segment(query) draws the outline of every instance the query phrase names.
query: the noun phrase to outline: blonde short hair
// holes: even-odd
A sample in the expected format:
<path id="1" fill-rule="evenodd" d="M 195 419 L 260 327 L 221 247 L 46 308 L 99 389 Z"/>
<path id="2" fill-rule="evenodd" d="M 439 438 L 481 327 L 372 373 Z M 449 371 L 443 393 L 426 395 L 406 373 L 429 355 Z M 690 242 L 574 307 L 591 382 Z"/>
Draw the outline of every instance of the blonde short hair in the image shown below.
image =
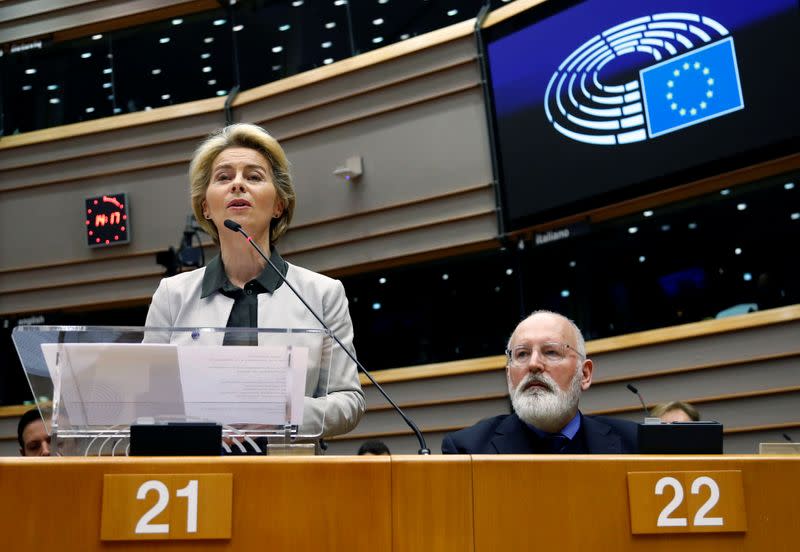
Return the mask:
<path id="1" fill-rule="evenodd" d="M 194 214 L 199 224 L 213 239 L 216 244 L 220 243 L 218 230 L 212 221 L 205 218 L 203 211 L 203 203 L 211 178 L 213 162 L 223 150 L 238 147 L 252 149 L 263 155 L 269 164 L 277 194 L 284 208 L 279 218 L 270 219 L 270 245 L 287 231 L 292 218 L 295 206 L 295 194 L 289 169 L 289 163 L 283 150 L 278 141 L 262 128 L 252 124 L 238 123 L 219 129 L 208 136 L 196 149 L 191 162 L 189 171 L 190 185 L 190 199 Z"/>

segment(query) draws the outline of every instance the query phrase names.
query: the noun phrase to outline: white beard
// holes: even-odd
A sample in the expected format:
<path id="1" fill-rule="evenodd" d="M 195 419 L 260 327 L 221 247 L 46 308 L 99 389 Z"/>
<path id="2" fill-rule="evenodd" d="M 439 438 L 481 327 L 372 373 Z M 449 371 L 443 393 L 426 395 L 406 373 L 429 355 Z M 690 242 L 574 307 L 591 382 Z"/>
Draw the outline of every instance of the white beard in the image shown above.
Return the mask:
<path id="1" fill-rule="evenodd" d="M 581 392 L 581 379 L 582 375 L 579 363 L 568 390 L 562 390 L 551 376 L 543 372 L 536 374 L 528 373 L 514 389 L 508 379 L 509 392 L 514 410 L 520 419 L 542 431 L 553 433 L 560 431 L 577 410 L 578 403 Z M 536 382 L 546 387 L 534 387 L 524 390 L 530 382 Z"/>

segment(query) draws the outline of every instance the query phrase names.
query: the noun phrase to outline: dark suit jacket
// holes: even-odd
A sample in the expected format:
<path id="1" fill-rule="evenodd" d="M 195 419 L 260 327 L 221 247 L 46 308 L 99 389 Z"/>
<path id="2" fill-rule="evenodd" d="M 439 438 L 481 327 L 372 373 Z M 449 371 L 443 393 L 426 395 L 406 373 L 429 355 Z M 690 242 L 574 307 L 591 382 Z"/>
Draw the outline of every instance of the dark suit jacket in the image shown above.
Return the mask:
<path id="1" fill-rule="evenodd" d="M 442 453 L 447 454 L 535 454 L 542 453 L 541 440 L 516 414 L 511 414 L 485 419 L 470 427 L 445 435 L 442 444 Z M 581 427 L 573 442 L 562 452 L 580 454 L 628 454 L 638 452 L 637 435 L 637 424 L 629 421 L 603 417 L 587 416 L 581 415 Z"/>

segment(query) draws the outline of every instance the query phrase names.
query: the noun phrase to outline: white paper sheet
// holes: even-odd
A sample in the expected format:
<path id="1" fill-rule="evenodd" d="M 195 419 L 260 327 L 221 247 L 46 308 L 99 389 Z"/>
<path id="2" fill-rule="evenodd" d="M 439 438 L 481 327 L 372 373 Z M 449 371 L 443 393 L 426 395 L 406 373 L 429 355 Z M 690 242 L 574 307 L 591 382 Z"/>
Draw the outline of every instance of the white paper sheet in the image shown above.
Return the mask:
<path id="1" fill-rule="evenodd" d="M 241 346 L 193 346 L 179 348 L 180 379 L 187 416 L 212 420 L 226 425 L 253 424 L 284 425 L 287 415 L 287 399 L 291 405 L 290 424 L 302 425 L 304 392 L 308 361 L 308 349 L 304 347 L 282 346 L 261 346 L 257 347 Z"/>

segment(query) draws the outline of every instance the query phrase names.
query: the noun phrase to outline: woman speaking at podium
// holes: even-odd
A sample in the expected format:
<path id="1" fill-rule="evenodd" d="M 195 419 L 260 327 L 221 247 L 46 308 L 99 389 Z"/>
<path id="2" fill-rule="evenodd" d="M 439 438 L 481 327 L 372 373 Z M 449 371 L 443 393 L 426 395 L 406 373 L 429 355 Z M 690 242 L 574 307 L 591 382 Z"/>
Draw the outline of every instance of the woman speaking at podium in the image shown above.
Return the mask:
<path id="1" fill-rule="evenodd" d="M 320 328 L 320 324 L 276 272 L 259 254 L 249 240 L 257 244 L 282 274 L 346 347 L 352 351 L 353 330 L 344 288 L 339 281 L 291 264 L 282 259 L 272 245 L 288 230 L 295 207 L 295 196 L 286 155 L 276 139 L 255 124 L 234 124 L 214 132 L 195 151 L 190 167 L 190 195 L 195 218 L 220 247 L 220 253 L 203 268 L 163 279 L 153 297 L 146 321 L 147 327 L 207 327 Z M 365 410 L 365 400 L 355 364 L 333 343 L 322 437 L 346 433 L 355 427 Z M 237 338 L 236 332 L 226 332 L 223 345 L 255 344 Z M 321 418 L 322 410 L 307 407 L 303 426 L 309 415 Z M 307 381 L 306 396 L 314 396 L 315 381 Z M 239 226 L 248 233 L 249 239 L 229 228 Z"/>

